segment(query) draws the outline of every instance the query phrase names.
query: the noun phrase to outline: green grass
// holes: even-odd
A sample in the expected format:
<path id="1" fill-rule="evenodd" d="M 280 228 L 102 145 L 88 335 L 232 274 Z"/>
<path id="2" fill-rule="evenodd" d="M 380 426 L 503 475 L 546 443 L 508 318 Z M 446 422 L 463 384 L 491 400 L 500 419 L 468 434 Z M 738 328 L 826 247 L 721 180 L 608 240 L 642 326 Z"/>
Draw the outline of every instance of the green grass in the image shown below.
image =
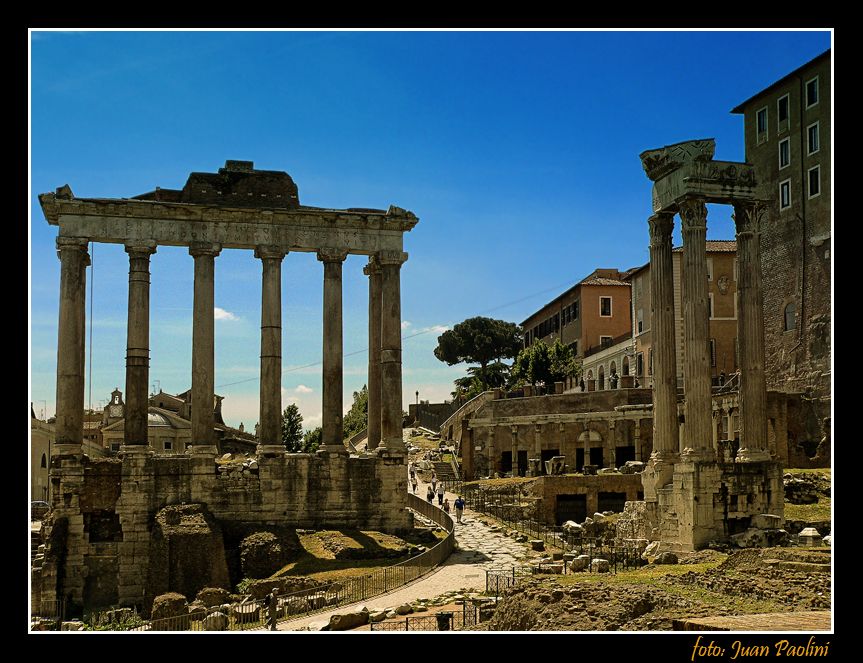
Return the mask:
<path id="1" fill-rule="evenodd" d="M 798 468 L 787 468 L 783 470 L 784 473 L 799 474 L 805 473 L 814 474 L 818 474 L 824 476 L 826 479 L 831 480 L 831 474 L 832 468 L 816 468 L 812 469 Z"/>
<path id="2" fill-rule="evenodd" d="M 831 498 L 821 496 L 817 503 L 811 504 L 792 504 L 785 501 L 784 510 L 784 516 L 786 520 L 796 520 L 809 522 L 824 521 L 831 521 Z"/>
<path id="3" fill-rule="evenodd" d="M 465 485 L 489 486 L 494 487 L 513 485 L 534 481 L 535 481 L 536 477 L 512 477 L 508 478 L 475 480 L 474 481 L 466 482 Z"/>

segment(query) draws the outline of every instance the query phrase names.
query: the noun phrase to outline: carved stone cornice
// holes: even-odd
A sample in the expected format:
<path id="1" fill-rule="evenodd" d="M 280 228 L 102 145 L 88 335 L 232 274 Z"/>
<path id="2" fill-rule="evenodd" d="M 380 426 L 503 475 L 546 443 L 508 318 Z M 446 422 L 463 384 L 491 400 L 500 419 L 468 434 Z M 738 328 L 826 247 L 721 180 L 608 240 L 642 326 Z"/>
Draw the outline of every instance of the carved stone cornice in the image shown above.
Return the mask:
<path id="1" fill-rule="evenodd" d="M 383 266 L 388 265 L 402 265 L 408 258 L 408 253 L 397 251 L 381 251 L 376 254 L 376 259 L 379 264 Z"/>
<path id="2" fill-rule="evenodd" d="M 687 163 L 695 161 L 711 161 L 715 151 L 715 139 L 709 138 L 678 143 L 657 149 L 644 151 L 640 155 L 643 167 L 649 179 L 655 182 Z"/>

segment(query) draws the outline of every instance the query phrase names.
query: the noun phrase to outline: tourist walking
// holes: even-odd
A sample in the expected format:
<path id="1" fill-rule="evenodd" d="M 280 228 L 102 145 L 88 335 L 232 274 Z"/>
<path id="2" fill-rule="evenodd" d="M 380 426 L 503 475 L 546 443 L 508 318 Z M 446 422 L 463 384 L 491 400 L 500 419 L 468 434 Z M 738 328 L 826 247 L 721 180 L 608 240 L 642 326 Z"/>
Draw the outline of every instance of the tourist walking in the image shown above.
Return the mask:
<path id="1" fill-rule="evenodd" d="M 438 503 L 441 507 L 443 504 L 445 491 L 443 483 L 440 483 L 438 486 L 436 491 L 438 496 Z"/>
<path id="2" fill-rule="evenodd" d="M 433 504 L 434 500 L 435 493 L 431 486 L 429 486 L 427 490 L 427 501 L 431 504 Z"/>
<path id="3" fill-rule="evenodd" d="M 432 470 L 431 481 L 430 479 L 432 490 L 435 491 L 436 489 L 437 479 L 436 472 Z"/>
<path id="4" fill-rule="evenodd" d="M 269 628 L 273 631 L 277 630 L 277 609 L 278 605 L 277 592 L 276 588 L 273 588 L 268 598 L 268 616 Z"/>
<path id="5" fill-rule="evenodd" d="M 442 506 L 444 512 L 448 514 L 450 513 L 450 503 L 448 499 L 445 499 Z"/>
<path id="6" fill-rule="evenodd" d="M 414 475 L 411 479 L 412 488 L 413 494 L 416 494 L 417 488 L 417 480 L 415 476 Z"/>
<path id="7" fill-rule="evenodd" d="M 462 496 L 459 495 L 454 504 L 457 522 L 461 524 L 462 520 L 463 511 L 465 507 L 465 502 Z"/>

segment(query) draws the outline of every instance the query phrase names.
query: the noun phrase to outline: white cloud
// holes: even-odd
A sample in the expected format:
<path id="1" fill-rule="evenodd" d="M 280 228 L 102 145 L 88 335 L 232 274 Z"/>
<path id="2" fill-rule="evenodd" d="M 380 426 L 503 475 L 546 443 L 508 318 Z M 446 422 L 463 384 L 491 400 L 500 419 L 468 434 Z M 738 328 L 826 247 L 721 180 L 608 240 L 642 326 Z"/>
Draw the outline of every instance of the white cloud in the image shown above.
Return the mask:
<path id="1" fill-rule="evenodd" d="M 404 319 L 401 323 L 401 329 L 403 330 L 407 329 L 411 326 L 412 322 L 405 320 Z"/>
<path id="2" fill-rule="evenodd" d="M 293 391 L 299 394 L 304 394 L 313 393 L 314 390 L 306 385 L 300 384 Z"/>
<path id="3" fill-rule="evenodd" d="M 451 327 L 444 325 L 433 325 L 435 326 L 428 327 L 425 331 L 441 334 L 451 329 Z"/>
<path id="4" fill-rule="evenodd" d="M 236 320 L 240 319 L 237 316 L 230 312 L 218 307 L 214 307 L 214 320 Z"/>

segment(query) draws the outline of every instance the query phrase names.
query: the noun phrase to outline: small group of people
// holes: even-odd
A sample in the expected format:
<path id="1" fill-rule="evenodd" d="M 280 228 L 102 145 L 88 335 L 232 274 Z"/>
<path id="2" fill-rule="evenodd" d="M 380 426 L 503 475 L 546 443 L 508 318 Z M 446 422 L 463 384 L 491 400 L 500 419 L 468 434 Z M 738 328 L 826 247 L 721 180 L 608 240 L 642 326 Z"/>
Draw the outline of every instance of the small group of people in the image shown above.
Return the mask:
<path id="1" fill-rule="evenodd" d="M 433 504 L 435 495 L 438 497 L 438 505 L 442 507 L 444 503 L 445 489 L 442 483 L 434 482 L 428 486 L 426 498 L 427 498 L 428 502 Z"/>

